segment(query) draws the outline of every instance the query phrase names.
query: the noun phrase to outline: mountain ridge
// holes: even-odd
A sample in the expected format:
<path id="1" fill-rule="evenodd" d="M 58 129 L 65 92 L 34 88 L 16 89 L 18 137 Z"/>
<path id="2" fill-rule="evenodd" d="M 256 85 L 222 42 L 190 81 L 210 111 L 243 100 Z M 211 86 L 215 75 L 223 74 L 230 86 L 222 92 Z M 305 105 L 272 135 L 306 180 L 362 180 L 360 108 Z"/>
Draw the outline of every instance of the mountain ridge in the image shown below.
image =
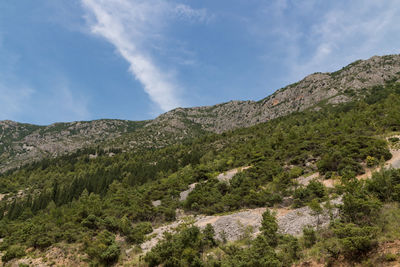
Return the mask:
<path id="1" fill-rule="evenodd" d="M 60 122 L 45 126 L 14 122 L 9 120 L 0 121 L 0 172 L 46 157 L 54 157 L 86 147 L 100 146 L 108 148 L 115 147 L 126 149 L 158 148 L 208 133 L 220 133 L 242 127 L 247 127 L 295 112 L 311 108 L 318 110 L 318 104 L 323 102 L 333 105 L 357 99 L 364 95 L 365 89 L 382 85 L 391 80 L 400 80 L 400 54 L 383 56 L 374 56 L 366 60 L 358 60 L 333 73 L 315 73 L 307 76 L 298 82 L 291 84 L 258 101 L 247 100 L 243 101 L 235 100 L 210 106 L 206 106 L 186 108 L 177 108 L 162 114 L 153 120 L 137 121 L 110 119 L 103 119 L 90 121 Z"/>

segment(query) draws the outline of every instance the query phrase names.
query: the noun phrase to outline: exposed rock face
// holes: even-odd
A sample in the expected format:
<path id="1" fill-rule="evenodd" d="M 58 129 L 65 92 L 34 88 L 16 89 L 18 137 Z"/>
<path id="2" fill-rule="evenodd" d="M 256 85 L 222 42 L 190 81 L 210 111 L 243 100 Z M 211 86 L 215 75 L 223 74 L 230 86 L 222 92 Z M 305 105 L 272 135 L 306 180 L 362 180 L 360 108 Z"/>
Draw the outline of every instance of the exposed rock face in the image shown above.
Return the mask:
<path id="1" fill-rule="evenodd" d="M 381 56 L 375 56 L 367 60 L 360 60 L 353 63 L 336 72 L 330 73 L 317 73 L 307 76 L 302 80 L 279 90 L 270 96 L 257 102 L 253 101 L 232 101 L 212 106 L 189 108 L 178 108 L 161 115 L 152 121 L 137 122 L 116 120 L 101 120 L 85 122 L 59 123 L 48 126 L 39 126 L 8 121 L 0 121 L 0 171 L 20 166 L 28 162 L 46 157 L 52 157 L 75 151 L 81 148 L 94 145 L 120 147 L 131 149 L 150 148 L 158 148 L 209 132 L 221 133 L 225 131 L 237 128 L 250 126 L 297 111 L 301 111 L 310 108 L 318 112 L 318 103 L 322 101 L 332 104 L 339 104 L 362 96 L 363 89 L 377 85 L 381 85 L 390 80 L 400 80 L 400 55 Z"/>
<path id="2" fill-rule="evenodd" d="M 185 201 L 190 193 L 194 190 L 197 184 L 198 183 L 194 183 L 189 185 L 189 189 L 186 190 L 180 193 L 180 201 Z"/>
<path id="3" fill-rule="evenodd" d="M 222 173 L 217 176 L 217 179 L 222 182 L 226 182 L 229 183 L 229 182 L 236 174 L 245 170 L 251 168 L 251 166 L 245 166 L 247 167 L 242 167 L 233 169 L 226 172 Z"/>
<path id="4" fill-rule="evenodd" d="M 304 228 L 308 226 L 312 228 L 323 227 L 327 227 L 331 221 L 331 217 L 333 218 L 337 218 L 339 214 L 339 210 L 335 206 L 343 203 L 341 197 L 334 200 L 332 200 L 330 204 L 333 206 L 333 210 L 329 211 L 325 209 L 321 215 L 315 215 L 309 207 L 304 207 L 293 210 L 278 218 L 279 232 L 286 234 L 290 234 L 296 236 L 301 235 Z"/>
<path id="5" fill-rule="evenodd" d="M 118 120 L 94 120 L 96 121 L 63 123 L 57 123 L 47 126 L 40 126 L 28 124 L 23 124 L 11 121 L 0 121 L 0 170 L 3 171 L 23 164 L 35 159 L 40 159 L 47 156 L 54 157 L 67 153 L 72 152 L 84 147 L 89 146 L 111 139 L 117 138 L 123 134 L 134 130 L 143 126 L 145 122 L 137 122 Z"/>
<path id="6" fill-rule="evenodd" d="M 295 111 L 301 111 L 313 106 L 323 100 L 327 100 L 328 103 L 335 104 L 346 102 L 351 100 L 362 93 L 362 89 L 384 84 L 387 81 L 400 78 L 400 55 L 382 56 L 375 56 L 367 60 L 360 60 L 353 63 L 336 72 L 330 73 L 317 73 L 309 75 L 299 82 L 292 84 L 277 91 L 270 96 L 258 102 L 252 101 L 233 101 L 213 106 L 190 108 L 178 108 L 164 114 L 155 119 L 152 123 L 156 123 L 168 121 L 179 118 L 189 120 L 199 124 L 205 130 L 219 133 L 236 128 L 249 126 L 288 114 Z"/>
<path id="7" fill-rule="evenodd" d="M 191 219 L 194 225 L 200 228 L 204 228 L 207 224 L 211 224 L 215 231 L 215 237 L 220 240 L 235 241 L 243 238 L 247 232 L 255 236 L 259 234 L 262 220 L 262 215 L 266 210 L 266 208 L 257 208 L 236 212 L 231 214 L 218 216 L 218 215 L 209 216 L 201 215 L 195 217 L 191 216 Z M 288 209 L 275 209 L 277 221 L 280 233 L 289 234 L 297 236 L 301 235 L 304 228 L 309 227 L 315 228 L 328 226 L 332 218 L 337 218 L 339 209 L 336 206 L 342 204 L 342 198 L 340 197 L 331 201 L 332 210 L 325 209 L 321 215 L 315 215 L 309 207 L 304 207 L 292 210 Z M 164 232 L 169 232 L 173 233 L 181 224 L 188 223 L 183 218 L 168 225 L 163 226 L 156 229 L 149 235 L 154 237 L 140 245 L 144 252 L 148 251 L 158 243 L 163 237 Z"/>

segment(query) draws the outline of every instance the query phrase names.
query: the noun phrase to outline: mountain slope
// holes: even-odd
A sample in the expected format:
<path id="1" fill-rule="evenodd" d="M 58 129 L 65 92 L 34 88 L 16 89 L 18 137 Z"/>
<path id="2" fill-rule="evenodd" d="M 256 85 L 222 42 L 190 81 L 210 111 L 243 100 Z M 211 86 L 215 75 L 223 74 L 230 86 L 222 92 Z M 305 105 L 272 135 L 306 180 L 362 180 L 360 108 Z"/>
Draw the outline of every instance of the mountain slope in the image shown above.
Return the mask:
<path id="1" fill-rule="evenodd" d="M 67 249 L 74 248 L 84 254 L 75 259 L 79 261 L 75 266 L 116 264 L 131 266 L 147 266 L 134 260 L 142 258 L 138 246 L 151 236 L 152 228 L 157 229 L 168 221 L 174 221 L 183 209 L 186 214 L 203 214 L 215 216 L 207 219 L 217 219 L 216 214 L 238 211 L 243 208 L 266 208 L 291 205 L 295 215 L 300 208 L 313 203 L 316 213 L 322 204 L 343 194 L 343 205 L 340 209 L 340 220 L 321 233 L 310 233 L 318 237 L 307 246 L 321 246 L 322 254 L 320 258 L 334 259 L 339 255 L 361 257 L 358 253 L 371 251 L 377 240 L 375 232 L 379 230 L 384 238 L 391 228 L 394 236 L 398 237 L 398 219 L 387 220 L 381 213 L 387 211 L 379 207 L 400 199 L 400 171 L 395 171 L 375 176 L 369 182 L 355 181 L 355 175 L 363 173 L 363 166 L 379 166 L 379 160 L 388 160 L 391 156 L 388 143 L 399 146 L 400 116 L 400 83 L 389 83 L 378 92 L 369 89 L 364 100 L 332 106 L 324 105 L 318 113 L 311 110 L 295 113 L 247 128 L 238 129 L 221 134 L 212 134 L 181 144 L 141 153 L 119 152 L 112 157 L 105 153 L 99 153 L 96 159 L 83 152 L 43 161 L 0 176 L 0 187 L 3 198 L 0 205 L 0 247 L 3 261 L 11 261 L 16 257 L 24 257 L 24 251 L 30 251 L 25 260 L 33 257 L 45 259 L 44 253 L 50 253 L 57 248 L 62 251 L 56 257 L 59 263 L 77 253 Z M 269 260 L 276 258 L 278 264 L 271 266 L 288 266 L 300 257 L 305 248 L 300 247 L 302 240 L 294 236 L 276 236 L 274 218 L 267 214 L 266 219 L 272 227 L 263 227 L 254 242 L 249 239 L 228 248 L 223 242 L 213 242 L 213 235 L 219 231 L 208 227 L 207 232 L 190 226 L 191 221 L 187 219 L 188 228 L 180 227 L 177 234 L 162 241 L 146 255 L 145 260 L 149 266 L 158 266 L 173 258 L 172 266 L 186 266 L 187 255 L 212 266 L 214 260 L 222 266 L 265 266 L 265 264 L 241 264 L 255 260 Z M 343 186 L 328 188 L 319 180 L 310 181 L 307 185 L 298 184 L 297 180 L 319 171 L 320 179 L 333 179 L 343 182 Z M 225 171 L 244 166 L 251 166 L 225 182 L 218 179 Z M 180 193 L 193 184 L 197 184 L 184 201 L 180 201 Z M 347 236 L 351 241 L 364 240 L 360 247 L 346 247 Z M 260 242 L 263 234 L 267 234 L 267 240 L 273 237 L 278 241 L 272 244 Z M 400 209 L 394 205 L 389 214 L 400 214 Z M 290 249 L 301 253 L 280 254 Z M 288 212 L 288 222 L 295 220 Z M 317 226 L 321 221 L 317 212 Z M 381 224 L 376 218 L 384 218 Z M 340 250 L 331 250 L 333 245 Z"/>
<path id="2" fill-rule="evenodd" d="M 106 148 L 113 147 L 137 150 L 149 148 L 158 148 L 203 135 L 208 132 L 220 133 L 237 128 L 250 126 L 298 111 L 314 107 L 317 111 L 320 103 L 337 104 L 350 101 L 364 96 L 366 88 L 382 85 L 388 81 L 400 79 L 400 55 L 381 56 L 375 56 L 367 60 L 359 60 L 334 73 L 315 73 L 294 84 L 284 87 L 273 94 L 259 101 L 232 101 L 211 106 L 188 108 L 178 108 L 163 114 L 151 121 L 138 122 L 115 120 L 100 120 L 88 122 L 59 123 L 48 126 L 38 126 L 7 121 L 0 122 L 0 171 L 20 166 L 31 161 L 64 154 L 84 147 L 99 146 Z"/>
<path id="3" fill-rule="evenodd" d="M 95 120 L 95 121 L 63 123 L 57 123 L 47 126 L 40 126 L 28 124 L 24 124 L 11 121 L 0 121 L 0 170 L 5 170 L 16 167 L 28 162 L 46 157 L 55 157 L 67 153 L 75 151 L 86 146 L 93 146 L 106 140 L 113 139 L 125 133 L 130 132 L 142 127 L 146 122 L 138 122 L 118 120 Z"/>
<path id="4" fill-rule="evenodd" d="M 367 60 L 359 60 L 333 73 L 317 73 L 309 75 L 299 82 L 289 85 L 277 91 L 273 94 L 257 102 L 253 101 L 233 101 L 212 106 L 189 108 L 178 108 L 164 114 L 155 119 L 151 124 L 168 121 L 172 119 L 184 118 L 199 124 L 205 130 L 218 133 L 237 128 L 249 126 L 288 114 L 295 111 L 301 111 L 313 106 L 324 100 L 331 104 L 336 104 L 353 100 L 364 93 L 363 89 L 383 84 L 388 81 L 393 80 L 398 80 L 400 77 L 400 55 L 392 55 L 388 56 L 375 56 Z"/>

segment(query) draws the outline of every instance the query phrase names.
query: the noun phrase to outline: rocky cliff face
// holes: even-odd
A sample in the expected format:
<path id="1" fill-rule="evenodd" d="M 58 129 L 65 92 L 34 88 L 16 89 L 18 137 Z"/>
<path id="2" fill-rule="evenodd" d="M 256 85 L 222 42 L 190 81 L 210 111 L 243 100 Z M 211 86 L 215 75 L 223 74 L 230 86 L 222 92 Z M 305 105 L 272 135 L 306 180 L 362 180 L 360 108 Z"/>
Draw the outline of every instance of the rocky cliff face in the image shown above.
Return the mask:
<path id="1" fill-rule="evenodd" d="M 258 102 L 250 101 L 233 101 L 213 106 L 190 108 L 179 108 L 166 113 L 155 119 L 151 124 L 155 124 L 168 121 L 172 119 L 184 118 L 200 125 L 202 129 L 218 133 L 236 128 L 249 126 L 288 114 L 295 111 L 302 111 L 315 105 L 324 100 L 331 104 L 336 104 L 349 101 L 361 96 L 364 88 L 370 88 L 377 85 L 381 85 L 388 81 L 400 79 L 400 55 L 382 56 L 381 57 L 375 56 L 367 60 L 360 60 L 353 63 L 336 72 L 330 73 L 317 73 L 309 75 L 299 82 L 292 84 L 277 91 L 273 94 Z"/>
<path id="2" fill-rule="evenodd" d="M 74 151 L 83 147 L 96 145 L 120 147 L 126 149 L 133 149 L 165 146 L 189 138 L 199 136 L 207 132 L 219 133 L 241 127 L 246 127 L 291 113 L 314 107 L 323 100 L 332 105 L 362 97 L 364 90 L 377 85 L 381 85 L 388 81 L 400 79 L 400 55 L 381 56 L 375 56 L 367 60 L 359 60 L 333 73 L 317 73 L 309 75 L 300 81 L 278 90 L 273 94 L 259 101 L 232 101 L 212 106 L 188 108 L 178 108 L 161 115 L 152 121 L 137 122 L 117 120 L 101 120 L 85 122 L 59 123 L 48 126 L 40 126 L 18 123 L 10 121 L 0 121 L 0 171 L 19 166 L 30 161 L 40 159 L 47 156 L 55 156 Z"/>
<path id="3" fill-rule="evenodd" d="M 110 139 L 114 139 L 128 132 L 134 131 L 143 126 L 147 122 L 137 122 L 118 120 L 96 120 L 96 121 L 61 123 L 57 123 L 47 126 L 40 126 L 28 124 L 23 124 L 11 121 L 0 121 L 0 170 L 5 170 L 16 167 L 28 162 L 45 157 L 55 157 L 67 153 L 75 151 L 86 146 L 91 146 L 105 141 Z"/>

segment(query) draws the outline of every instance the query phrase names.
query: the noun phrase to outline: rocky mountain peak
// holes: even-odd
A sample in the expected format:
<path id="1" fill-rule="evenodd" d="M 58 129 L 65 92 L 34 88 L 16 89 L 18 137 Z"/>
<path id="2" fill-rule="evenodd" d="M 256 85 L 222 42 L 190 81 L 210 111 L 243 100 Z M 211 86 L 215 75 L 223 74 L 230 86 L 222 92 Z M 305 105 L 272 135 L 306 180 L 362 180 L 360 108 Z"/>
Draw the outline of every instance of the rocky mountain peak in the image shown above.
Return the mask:
<path id="1" fill-rule="evenodd" d="M 0 121 L 0 170 L 5 170 L 43 157 L 60 155 L 64 153 L 69 153 L 88 146 L 118 146 L 123 148 L 136 149 L 143 147 L 160 147 L 183 140 L 188 137 L 194 137 L 206 132 L 220 133 L 237 128 L 250 126 L 298 111 L 302 111 L 317 105 L 323 101 L 334 105 L 362 97 L 364 90 L 400 78 L 400 55 L 390 55 L 386 56 L 375 56 L 365 60 L 358 60 L 335 72 L 329 73 L 316 73 L 309 75 L 300 81 L 280 89 L 271 95 L 259 101 L 239 101 L 235 100 L 215 105 L 189 108 L 177 108 L 163 114 L 151 121 L 138 122 L 119 120 L 99 120 L 82 122 L 58 123 L 47 126 L 39 126 L 27 124 L 22 124 L 8 120 Z"/>

